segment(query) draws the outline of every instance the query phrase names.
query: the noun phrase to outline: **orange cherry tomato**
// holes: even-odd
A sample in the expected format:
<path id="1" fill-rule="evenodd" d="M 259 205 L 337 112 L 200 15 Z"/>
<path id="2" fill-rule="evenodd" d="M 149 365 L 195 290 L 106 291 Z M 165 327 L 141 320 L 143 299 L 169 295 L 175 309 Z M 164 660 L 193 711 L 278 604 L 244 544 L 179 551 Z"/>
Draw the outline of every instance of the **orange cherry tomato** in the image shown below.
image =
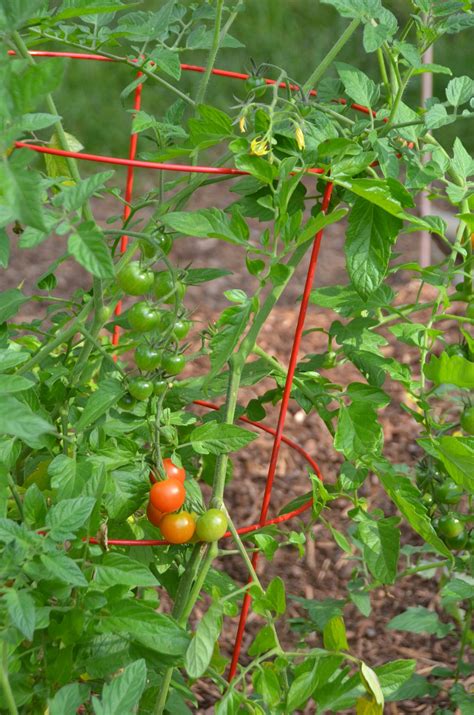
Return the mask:
<path id="1" fill-rule="evenodd" d="M 164 516 L 164 514 L 154 507 L 150 500 L 147 506 L 146 514 L 148 519 L 154 526 L 158 526 Z"/>
<path id="2" fill-rule="evenodd" d="M 160 529 L 165 539 L 172 544 L 182 544 L 191 540 L 194 534 L 196 526 L 195 522 L 191 515 L 187 512 L 183 511 L 178 513 L 168 514 L 165 515 L 160 523 Z"/>
<path id="3" fill-rule="evenodd" d="M 175 478 L 184 483 L 186 474 L 184 468 L 179 467 L 172 462 L 170 458 L 164 458 L 163 461 L 163 467 L 167 478 Z"/>
<path id="4" fill-rule="evenodd" d="M 176 511 L 183 505 L 186 495 L 186 491 L 184 485 L 177 478 L 172 478 L 157 482 L 151 487 L 150 494 L 150 500 L 156 509 L 164 513 L 168 513 Z"/>

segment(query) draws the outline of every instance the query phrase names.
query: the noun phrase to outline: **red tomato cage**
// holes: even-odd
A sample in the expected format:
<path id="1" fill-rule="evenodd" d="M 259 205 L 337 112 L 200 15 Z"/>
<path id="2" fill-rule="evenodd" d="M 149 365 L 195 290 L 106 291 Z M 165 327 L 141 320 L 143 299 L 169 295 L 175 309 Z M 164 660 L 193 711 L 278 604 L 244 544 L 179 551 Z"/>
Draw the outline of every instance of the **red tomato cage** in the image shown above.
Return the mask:
<path id="1" fill-rule="evenodd" d="M 277 422 L 274 428 L 241 416 L 242 421 L 272 436 L 273 443 L 258 523 L 238 528 L 238 534 L 248 534 L 266 526 L 285 522 L 309 509 L 313 500 L 307 501 L 296 509 L 273 518 L 268 518 L 271 496 L 281 444 L 284 443 L 304 457 L 312 472 L 323 479 L 317 463 L 302 447 L 283 433 L 298 355 L 323 234 L 322 228 L 314 238 L 310 260 L 306 277 L 289 359 L 286 379 Z M 238 176 L 249 173 L 232 168 L 220 168 L 204 166 L 151 162 L 136 159 L 138 135 L 131 132 L 127 159 L 57 149 L 25 142 L 16 142 L 15 147 L 42 153 L 107 164 L 127 166 L 127 173 L 124 197 L 126 203 L 123 214 L 124 221 L 130 214 L 129 205 L 132 201 L 135 168 L 192 173 L 232 175 Z M 243 600 L 228 680 L 233 678 L 237 668 L 251 598 L 247 591 Z M 114 60 L 99 55 L 68 52 L 32 51 L 31 55 L 39 57 L 60 57 L 86 61 L 114 62 Z M 121 546 L 157 546 L 166 545 L 167 541 L 146 539 L 140 540 L 110 539 L 107 544 Z M 250 75 L 219 69 L 212 69 L 214 75 L 245 81 Z M 331 196 L 333 184 L 328 181 L 323 195 L 322 210 L 327 210 Z M 141 108 L 142 84 L 135 88 L 133 108 L 137 111 Z M 186 64 L 181 64 L 181 70 L 201 73 L 205 71 L 204 67 Z M 194 403 L 212 410 L 219 409 L 219 405 L 199 400 Z M 121 236 L 120 253 L 126 252 L 128 238 L 126 234 Z M 119 327 L 115 325 L 112 337 L 112 344 L 117 345 L 119 341 Z M 362 105 L 352 104 L 354 110 L 367 114 L 371 111 Z M 252 565 L 256 567 L 260 552 L 253 552 Z M 120 300 L 115 309 L 115 315 L 120 315 L 123 306 Z M 323 169 L 313 168 L 308 173 L 323 174 Z M 90 543 L 98 544 L 97 539 L 91 537 Z M 274 80 L 266 79 L 266 84 L 275 84 Z M 290 84 L 290 89 L 297 90 L 298 86 Z M 345 105 L 344 99 L 334 101 Z M 231 537 L 230 532 L 226 532 L 225 537 Z M 280 87 L 287 87 L 286 83 L 281 83 Z M 317 93 L 312 89 L 312 96 Z"/>

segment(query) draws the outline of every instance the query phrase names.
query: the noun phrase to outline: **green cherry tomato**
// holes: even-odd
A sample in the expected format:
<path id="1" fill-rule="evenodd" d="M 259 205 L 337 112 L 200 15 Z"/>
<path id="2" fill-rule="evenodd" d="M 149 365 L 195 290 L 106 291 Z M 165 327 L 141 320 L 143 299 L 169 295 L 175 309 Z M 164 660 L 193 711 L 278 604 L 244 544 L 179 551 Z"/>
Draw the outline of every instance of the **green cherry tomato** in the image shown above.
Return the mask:
<path id="1" fill-rule="evenodd" d="M 457 356 L 465 358 L 468 358 L 468 353 L 466 349 L 466 345 L 462 343 L 454 343 L 447 346 L 445 351 L 450 357 Z"/>
<path id="2" fill-rule="evenodd" d="M 176 279 L 174 281 L 172 274 L 168 271 L 163 271 L 155 274 L 154 287 L 154 293 L 156 298 L 163 301 L 165 303 L 170 304 L 174 304 L 177 296 L 178 302 L 182 302 L 186 291 L 186 286 L 180 281 Z"/>
<path id="3" fill-rule="evenodd" d="M 256 98 L 260 98 L 264 96 L 267 89 L 267 85 L 264 79 L 260 77 L 254 75 L 250 75 L 245 82 L 245 88 L 248 93 L 253 93 Z"/>
<path id="4" fill-rule="evenodd" d="M 196 534 L 199 540 L 207 542 L 211 542 L 216 541 L 222 537 L 227 530 L 228 522 L 227 518 L 223 511 L 213 508 L 207 511 L 197 520 L 196 527 Z"/>
<path id="5" fill-rule="evenodd" d="M 139 261 L 132 261 L 121 270 L 117 275 L 117 280 L 118 284 L 123 291 L 130 295 L 137 296 L 142 295 L 150 291 L 153 285 L 154 279 L 154 274 L 151 270 L 143 269 Z"/>
<path id="6" fill-rule="evenodd" d="M 136 365 L 140 370 L 151 371 L 155 370 L 161 363 L 162 352 L 147 345 L 139 345 L 135 351 L 135 361 Z"/>
<path id="7" fill-rule="evenodd" d="M 168 385 L 167 381 L 163 379 L 155 379 L 153 382 L 153 390 L 154 394 L 158 396 L 163 394 L 167 389 Z"/>
<path id="8" fill-rule="evenodd" d="M 427 492 L 423 494 L 422 499 L 423 504 L 429 509 L 433 505 L 434 501 L 434 499 L 431 493 Z"/>
<path id="9" fill-rule="evenodd" d="M 450 513 L 440 517 L 438 527 L 440 534 L 445 537 L 451 539 L 456 537 L 464 531 L 462 521 L 454 514 Z"/>
<path id="10" fill-rule="evenodd" d="M 111 306 L 107 306 L 103 305 L 99 310 L 98 315 L 98 320 L 99 318 L 101 324 L 103 325 L 109 321 L 113 313 L 113 307 Z"/>
<path id="11" fill-rule="evenodd" d="M 465 408 L 460 420 L 462 429 L 469 435 L 474 435 L 474 405 Z"/>
<path id="12" fill-rule="evenodd" d="M 129 323 L 132 329 L 138 332 L 147 332 L 161 327 L 161 314 L 156 307 L 144 301 L 141 301 L 134 304 L 129 310 L 127 315 Z"/>
<path id="13" fill-rule="evenodd" d="M 136 400 L 135 399 L 130 393 L 127 393 L 122 396 L 118 402 L 118 406 L 122 409 L 127 410 L 131 410 L 134 406 L 136 404 Z"/>
<path id="14" fill-rule="evenodd" d="M 445 537 L 445 542 L 451 549 L 456 550 L 460 550 L 466 545 L 467 541 L 467 536 L 464 530 L 455 536 L 451 537 Z"/>
<path id="15" fill-rule="evenodd" d="M 148 399 L 153 392 L 153 383 L 145 378 L 136 377 L 129 381 L 129 391 L 132 396 L 138 400 L 142 401 Z"/>
<path id="16" fill-rule="evenodd" d="M 435 499 L 439 503 L 454 505 L 458 503 L 462 497 L 463 491 L 456 483 L 449 479 L 445 479 L 440 485 L 436 483 L 433 490 Z"/>
<path id="17" fill-rule="evenodd" d="M 181 340 L 185 338 L 188 334 L 192 324 L 191 321 L 180 319 L 175 321 L 173 328 L 173 334 L 177 340 Z"/>
<path id="18" fill-rule="evenodd" d="M 167 255 L 171 250 L 173 243 L 173 239 L 169 234 L 157 233 L 147 241 L 143 239 L 139 241 L 140 249 L 143 255 L 147 258 L 152 258 L 161 254 Z"/>
<path id="19" fill-rule="evenodd" d="M 176 375 L 182 372 L 184 368 L 186 363 L 184 355 L 180 354 L 164 353 L 162 357 L 162 368 L 170 375 Z"/>

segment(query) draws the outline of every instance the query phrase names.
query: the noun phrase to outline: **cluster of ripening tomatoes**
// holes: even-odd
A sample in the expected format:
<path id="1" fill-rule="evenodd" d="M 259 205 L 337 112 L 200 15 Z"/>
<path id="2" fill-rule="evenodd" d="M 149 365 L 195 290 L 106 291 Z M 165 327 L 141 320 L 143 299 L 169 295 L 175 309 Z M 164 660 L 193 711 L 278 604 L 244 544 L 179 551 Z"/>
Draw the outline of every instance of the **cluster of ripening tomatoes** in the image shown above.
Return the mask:
<path id="1" fill-rule="evenodd" d="M 158 480 L 153 472 L 149 475 L 152 482 L 146 514 L 148 519 L 154 526 L 159 528 L 165 540 L 172 544 L 193 543 L 197 541 L 210 542 L 216 541 L 222 537 L 227 530 L 228 521 L 224 512 L 219 509 L 211 508 L 201 514 L 191 511 L 182 510 L 186 498 L 185 479 L 185 470 L 172 462 L 170 458 L 164 458 L 163 463 L 164 479 Z"/>
<path id="2" fill-rule="evenodd" d="M 147 253 L 149 249 L 144 245 L 142 249 L 142 259 L 129 262 L 117 275 L 117 283 L 125 294 L 143 298 L 131 306 L 127 314 L 128 323 L 139 339 L 135 352 L 135 364 L 142 374 L 128 379 L 128 394 L 123 402 L 123 407 L 131 406 L 135 400 L 146 400 L 154 394 L 161 395 L 166 391 L 169 378 L 177 375 L 185 368 L 186 360 L 179 348 L 179 342 L 187 336 L 192 324 L 186 317 L 182 304 L 186 286 L 172 270 L 156 272 L 147 266 L 147 258 L 154 258 Z M 172 245 L 163 244 L 168 237 L 163 235 L 160 241 L 159 249 L 162 254 L 167 254 Z M 160 304 L 170 305 L 170 309 L 161 309 Z"/>

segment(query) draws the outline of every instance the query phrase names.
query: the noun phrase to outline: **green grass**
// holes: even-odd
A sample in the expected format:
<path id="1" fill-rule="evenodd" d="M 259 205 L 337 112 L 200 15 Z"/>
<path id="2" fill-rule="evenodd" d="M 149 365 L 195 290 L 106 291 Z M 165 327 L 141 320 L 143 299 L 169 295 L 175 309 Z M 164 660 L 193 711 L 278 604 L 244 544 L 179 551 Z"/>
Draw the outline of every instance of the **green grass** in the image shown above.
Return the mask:
<path id="1" fill-rule="evenodd" d="M 315 0 L 248 0 L 246 7 L 234 24 L 231 33 L 245 45 L 245 49 L 223 49 L 218 56 L 217 66 L 243 72 L 250 67 L 250 57 L 257 62 L 269 62 L 285 68 L 296 81 L 303 82 L 339 36 L 349 21 L 339 16 L 334 9 Z M 58 100 L 66 121 L 68 131 L 77 136 L 89 151 L 125 155 L 127 150 L 127 135 L 129 130 L 131 97 L 123 105 L 119 97 L 121 91 L 133 78 L 133 70 L 126 67 L 104 63 L 66 61 L 64 81 Z M 466 61 L 472 47 L 473 31 L 466 31 L 459 35 L 445 36 L 436 47 L 436 63 L 450 65 L 454 75 L 467 74 Z M 226 108 L 235 104 L 235 97 L 242 96 L 242 89 L 237 81 L 214 77 L 209 85 L 208 101 Z M 366 55 L 362 49 L 361 32 L 357 32 L 338 59 L 354 64 L 377 78 L 377 63 L 374 55 Z M 144 108 L 159 115 L 165 112 L 173 97 L 169 93 L 150 83 L 145 86 L 143 104 Z M 444 130 L 440 137 L 448 147 L 459 134 L 470 151 L 474 148 L 470 120 Z M 405 22 L 409 9 L 409 2 L 391 1 L 384 4 L 395 12 L 401 25 Z M 192 73 L 184 73 L 180 83 L 180 89 L 193 92 L 200 77 Z M 206 53 L 201 52 L 188 52 L 182 54 L 182 61 L 198 64 L 205 62 Z M 448 78 L 444 75 L 435 75 L 435 95 L 441 97 Z M 419 77 L 409 88 L 408 99 L 416 105 L 419 101 Z M 160 9 L 162 0 L 148 0 L 138 9 Z"/>

